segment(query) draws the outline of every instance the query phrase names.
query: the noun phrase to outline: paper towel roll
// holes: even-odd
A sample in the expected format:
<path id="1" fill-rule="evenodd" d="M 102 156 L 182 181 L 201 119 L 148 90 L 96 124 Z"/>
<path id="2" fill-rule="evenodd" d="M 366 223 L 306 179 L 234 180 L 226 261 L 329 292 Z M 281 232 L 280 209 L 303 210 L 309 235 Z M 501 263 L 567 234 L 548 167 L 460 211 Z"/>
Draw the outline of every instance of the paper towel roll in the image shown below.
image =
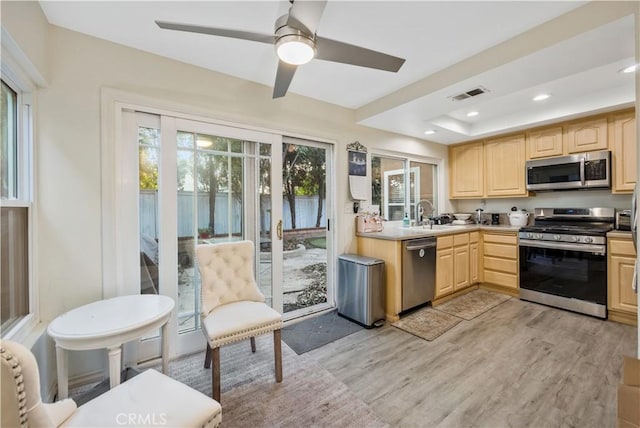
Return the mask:
<path id="1" fill-rule="evenodd" d="M 367 192 L 368 182 L 366 176 L 355 176 L 349 175 L 349 182 L 350 192 L 353 200 L 367 200 Z"/>

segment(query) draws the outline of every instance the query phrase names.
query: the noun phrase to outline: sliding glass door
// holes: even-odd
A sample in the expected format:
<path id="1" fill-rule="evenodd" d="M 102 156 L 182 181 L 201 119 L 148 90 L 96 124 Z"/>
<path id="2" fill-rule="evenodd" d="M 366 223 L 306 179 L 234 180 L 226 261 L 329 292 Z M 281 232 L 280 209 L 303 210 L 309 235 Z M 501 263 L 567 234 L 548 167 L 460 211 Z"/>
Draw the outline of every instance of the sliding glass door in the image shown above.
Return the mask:
<path id="1" fill-rule="evenodd" d="M 329 307 L 333 300 L 332 289 L 328 285 L 331 268 L 327 250 L 330 241 L 328 232 L 330 224 L 326 213 L 331 211 L 331 198 L 327 198 L 327 188 L 330 146 L 306 140 L 285 137 L 282 147 L 282 171 L 283 248 L 282 258 L 283 264 L 283 308 L 285 319 L 300 316 Z"/>
<path id="2" fill-rule="evenodd" d="M 175 316 L 170 327 L 172 342 L 171 354 L 178 355 L 204 349 L 204 341 L 200 328 L 200 280 L 195 257 L 195 245 L 247 239 L 256 243 L 255 271 L 258 284 L 270 305 L 290 318 L 328 307 L 333 304 L 331 265 L 329 254 L 331 250 L 330 214 L 332 205 L 328 190 L 331 176 L 331 145 L 288 138 L 279 135 L 168 116 L 125 111 L 123 119 L 125 139 L 136 142 L 137 162 L 128 164 L 136 171 L 122 181 L 122 197 L 136 205 L 130 210 L 138 225 L 123 227 L 119 242 L 125 267 L 121 276 L 128 278 L 126 293 L 151 293 L 168 295 L 176 301 Z M 160 355 L 157 335 L 152 334 L 142 342 L 136 360 L 140 361 Z M 129 179 L 137 184 L 128 192 Z"/>

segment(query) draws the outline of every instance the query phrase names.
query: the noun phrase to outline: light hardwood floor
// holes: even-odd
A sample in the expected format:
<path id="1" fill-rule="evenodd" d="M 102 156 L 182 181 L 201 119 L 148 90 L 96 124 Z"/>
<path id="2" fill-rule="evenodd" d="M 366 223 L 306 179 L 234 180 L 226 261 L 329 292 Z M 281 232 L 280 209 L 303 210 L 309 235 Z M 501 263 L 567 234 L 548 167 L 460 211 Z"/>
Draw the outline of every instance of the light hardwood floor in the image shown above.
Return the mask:
<path id="1" fill-rule="evenodd" d="M 430 343 L 389 325 L 377 329 L 360 331 L 309 353 L 317 361 L 352 390 L 392 427 L 418 426 L 426 427 L 615 427 L 617 386 L 621 378 L 622 354 L 635 355 L 637 335 L 635 327 L 600 320 L 512 298 L 473 320 L 462 322 Z"/>

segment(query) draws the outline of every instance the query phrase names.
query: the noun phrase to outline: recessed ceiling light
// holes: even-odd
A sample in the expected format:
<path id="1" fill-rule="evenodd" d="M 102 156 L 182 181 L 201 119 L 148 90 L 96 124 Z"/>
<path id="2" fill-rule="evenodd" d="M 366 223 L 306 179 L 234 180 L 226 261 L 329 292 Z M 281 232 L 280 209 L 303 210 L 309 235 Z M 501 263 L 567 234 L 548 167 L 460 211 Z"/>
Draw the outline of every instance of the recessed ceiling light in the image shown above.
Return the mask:
<path id="1" fill-rule="evenodd" d="M 431 135 L 436 133 L 436 130 L 428 130 L 423 133 L 426 135 Z"/>
<path id="2" fill-rule="evenodd" d="M 638 64 L 635 64 L 630 66 L 623 68 L 625 69 L 620 70 L 620 72 L 625 73 L 631 73 L 635 72 L 638 68 Z"/>
<path id="3" fill-rule="evenodd" d="M 472 111 L 468 113 L 467 114 L 468 117 L 473 117 L 479 115 L 479 112 L 477 111 Z"/>
<path id="4" fill-rule="evenodd" d="M 549 94 L 543 93 L 538 95 L 533 98 L 533 101 L 540 101 L 548 99 L 551 95 Z"/>

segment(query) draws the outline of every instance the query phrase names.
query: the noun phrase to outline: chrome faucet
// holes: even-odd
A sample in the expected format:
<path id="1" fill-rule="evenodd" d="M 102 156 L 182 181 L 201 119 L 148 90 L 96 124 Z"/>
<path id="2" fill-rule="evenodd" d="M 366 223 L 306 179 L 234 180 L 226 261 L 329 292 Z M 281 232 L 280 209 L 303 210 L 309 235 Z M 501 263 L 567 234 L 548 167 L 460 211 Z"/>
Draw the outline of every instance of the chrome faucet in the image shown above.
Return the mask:
<path id="1" fill-rule="evenodd" d="M 424 224 L 423 217 L 424 212 L 424 208 L 422 204 L 425 203 L 429 206 L 430 210 L 430 215 L 427 217 L 430 218 L 430 224 L 432 225 L 431 221 L 433 221 L 431 219 L 434 215 L 434 208 L 432 203 L 428 200 L 424 199 L 417 202 L 415 207 L 416 211 L 415 219 L 416 221 L 416 225 L 422 225 Z"/>

